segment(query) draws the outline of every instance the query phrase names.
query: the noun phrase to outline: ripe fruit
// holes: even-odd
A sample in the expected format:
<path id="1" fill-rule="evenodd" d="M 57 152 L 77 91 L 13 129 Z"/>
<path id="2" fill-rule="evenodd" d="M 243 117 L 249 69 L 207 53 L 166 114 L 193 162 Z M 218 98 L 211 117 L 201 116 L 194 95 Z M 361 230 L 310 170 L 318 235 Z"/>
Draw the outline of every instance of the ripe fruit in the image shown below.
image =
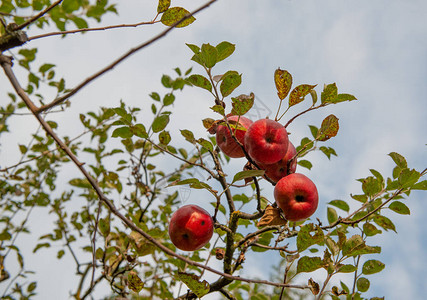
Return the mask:
<path id="1" fill-rule="evenodd" d="M 272 164 L 277 162 L 285 156 L 288 146 L 288 135 L 284 126 L 274 120 L 266 119 L 261 119 L 252 123 L 252 124 L 248 129 L 245 136 L 245 148 L 251 158 L 257 162 L 264 164 Z"/>
<path id="2" fill-rule="evenodd" d="M 302 174 L 298 173 L 294 173 L 280 179 L 277 183 L 274 190 L 274 196 L 277 204 L 282 210 L 287 220 L 292 221 L 298 221 L 303 220 L 311 216 L 316 211 L 318 204 L 318 192 L 316 186 L 309 178 Z"/>
<path id="3" fill-rule="evenodd" d="M 228 156 L 234 158 L 245 157 L 244 153 L 240 145 L 234 140 L 228 127 L 224 124 L 225 125 L 218 125 L 216 133 L 216 138 L 217 144 L 222 151 Z M 240 116 L 240 118 L 237 116 L 230 116 L 226 118 L 229 121 L 236 121 L 236 123 L 239 118 L 239 124 L 243 126 L 246 130 L 252 123 L 252 121 L 246 117 Z M 230 124 L 233 132 L 237 139 L 240 143 L 244 144 L 244 138 L 246 131 L 244 130 L 233 128 L 233 124 Z"/>
<path id="4" fill-rule="evenodd" d="M 288 149 L 286 153 L 282 159 L 277 162 L 273 164 L 259 164 L 260 168 L 265 170 L 265 175 L 275 182 L 278 182 L 282 178 L 288 175 L 288 174 L 295 173 L 297 165 L 297 160 L 295 159 L 292 161 L 288 170 L 288 163 L 296 154 L 296 150 L 293 144 L 289 141 Z"/>
<path id="5" fill-rule="evenodd" d="M 169 227 L 169 235 L 172 242 L 179 249 L 187 251 L 193 251 L 201 248 L 210 241 L 213 234 L 213 219 L 207 211 L 196 205 L 185 205 L 178 209 L 171 217 Z"/>

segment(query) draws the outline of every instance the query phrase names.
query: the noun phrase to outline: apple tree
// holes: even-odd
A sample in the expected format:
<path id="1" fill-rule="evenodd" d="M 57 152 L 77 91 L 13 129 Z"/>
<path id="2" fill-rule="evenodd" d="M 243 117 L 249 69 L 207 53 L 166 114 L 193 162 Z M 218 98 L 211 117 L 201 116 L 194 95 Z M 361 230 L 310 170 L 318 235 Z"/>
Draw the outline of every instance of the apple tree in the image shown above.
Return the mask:
<path id="1" fill-rule="evenodd" d="M 230 57 L 238 45 L 229 42 L 177 45 L 188 49 L 189 61 L 183 62 L 185 69 L 171 67 L 171 73 L 160 76 L 161 90 L 147 91 L 144 100 L 147 110 L 131 106 L 122 100 L 113 106 L 98 105 L 97 111 L 85 111 L 83 105 L 73 123 L 79 131 L 75 136 L 63 136 L 57 132 L 62 120 L 57 115 L 65 116 L 82 90 L 131 56 L 163 38 L 172 30 L 190 30 L 198 12 L 208 9 L 216 0 L 209 1 L 193 11 L 164 0 L 159 1 L 152 20 L 132 24 L 106 25 L 105 16 L 119 13 L 116 5 L 107 0 L 90 1 L 86 0 L 4 0 L 0 6 L 2 87 L 8 86 L 8 91 L 1 97 L 0 116 L 0 147 L 12 148 L 20 153 L 20 160 L 14 163 L 2 155 L 0 162 L 0 280 L 2 299 L 36 299 L 40 281 L 50 279 L 37 277 L 37 271 L 27 267 L 29 261 L 48 251 L 52 264 L 60 264 L 67 256 L 74 262 L 75 285 L 70 285 L 67 292 L 75 299 L 105 298 L 110 299 L 195 299 L 210 295 L 231 299 L 361 299 L 375 281 L 369 275 L 383 271 L 385 265 L 378 255 L 382 250 L 375 237 L 396 230 L 393 220 L 382 213 L 387 210 L 406 215 L 411 213 L 406 201 L 413 190 L 427 190 L 427 181 L 422 178 L 427 171 L 412 169 L 403 156 L 395 152 L 388 154 L 396 166 L 389 176 L 371 168 L 371 176 L 359 179 L 361 190 L 344 201 L 319 199 L 315 181 L 299 173 L 309 171 L 315 162 L 310 154 L 317 151 L 330 160 L 338 154 L 327 142 L 339 133 L 339 119 L 331 113 L 319 124 L 307 124 L 311 136 L 294 137 L 292 126 L 295 119 L 338 105 L 357 105 L 356 96 L 340 91 L 335 83 L 303 83 L 305 78 L 294 78 L 284 65 L 270 73 L 277 92 L 275 118 L 250 119 L 248 115 L 257 100 L 253 93 L 237 95 L 235 90 L 242 84 L 242 74 L 233 69 L 221 73 L 216 68 Z M 134 47 L 94 74 L 87 75 L 75 86 L 67 86 L 67 75 L 52 62 L 41 61 L 31 42 L 59 35 L 66 39 L 69 35 L 143 26 L 164 26 L 159 34 Z M 189 89 L 201 89 L 209 102 L 210 116 L 193 111 L 199 120 L 199 128 L 170 127 L 177 101 L 188 101 L 187 109 L 192 110 L 191 102 L 184 96 Z M 281 260 L 272 271 L 270 280 L 244 274 L 246 258 L 254 254 Z M 27 128 L 28 135 L 17 146 L 8 143 L 9 123 L 23 114 L 30 114 L 37 120 L 39 128 Z M 183 222 L 172 215 L 184 208 L 180 188 L 204 197 L 197 203 L 203 210 L 193 209 Z M 35 212 L 51 216 L 55 220 L 49 228 L 34 228 Z M 318 206 L 318 201 L 328 202 L 324 219 L 311 217 Z M 308 107 L 289 117 L 288 109 L 305 102 Z M 238 170 L 229 167 L 237 158 L 242 164 Z M 339 285 L 331 284 L 331 278 L 342 278 Z M 100 26 L 89 25 L 99 21 Z"/>

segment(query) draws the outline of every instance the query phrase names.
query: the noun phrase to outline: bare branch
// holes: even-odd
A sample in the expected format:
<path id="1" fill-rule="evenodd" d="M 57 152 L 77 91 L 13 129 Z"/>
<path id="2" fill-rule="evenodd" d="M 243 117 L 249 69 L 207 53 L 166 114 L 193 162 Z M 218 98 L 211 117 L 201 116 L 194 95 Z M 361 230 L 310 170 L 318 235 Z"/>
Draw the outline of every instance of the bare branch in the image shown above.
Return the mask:
<path id="1" fill-rule="evenodd" d="M 89 28 L 84 28 L 72 30 L 64 31 L 60 31 L 47 33 L 34 36 L 28 38 L 28 41 L 52 36 L 61 35 L 80 33 L 86 32 L 97 31 L 103 31 L 111 29 L 123 28 L 132 27 L 136 27 L 144 25 L 154 24 L 159 22 L 161 21 L 157 21 L 153 20 L 153 21 L 140 22 L 132 24 L 120 24 L 107 26 L 103 27 Z"/>

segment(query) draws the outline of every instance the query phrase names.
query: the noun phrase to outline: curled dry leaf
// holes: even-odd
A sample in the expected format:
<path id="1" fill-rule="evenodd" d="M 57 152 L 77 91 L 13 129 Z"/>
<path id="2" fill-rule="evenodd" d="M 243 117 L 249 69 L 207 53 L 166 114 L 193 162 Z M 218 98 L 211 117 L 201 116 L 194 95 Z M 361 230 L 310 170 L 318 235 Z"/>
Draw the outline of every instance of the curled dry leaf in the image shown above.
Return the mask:
<path id="1" fill-rule="evenodd" d="M 210 134 L 216 134 L 217 127 L 222 120 L 215 120 L 211 118 L 207 118 L 202 120 L 203 124 L 203 125 L 207 130 Z"/>
<path id="2" fill-rule="evenodd" d="M 319 292 L 320 291 L 319 284 L 315 282 L 311 277 L 308 281 L 308 284 L 312 293 L 314 294 L 312 295 L 317 295 Z"/>
<path id="3" fill-rule="evenodd" d="M 257 226 L 259 227 L 271 225 L 283 225 L 287 223 L 287 221 L 281 217 L 280 212 L 278 208 L 275 208 L 270 205 L 267 205 L 264 214 L 261 219 L 258 223 Z"/>
<path id="4" fill-rule="evenodd" d="M 217 248 L 216 247 L 215 252 L 216 259 L 221 260 L 223 260 L 225 255 L 225 250 L 222 248 Z"/>
<path id="5" fill-rule="evenodd" d="M 338 296 L 349 294 L 344 290 L 341 290 L 340 292 L 337 286 L 333 286 L 332 288 L 332 292 L 335 296 L 339 297 Z"/>

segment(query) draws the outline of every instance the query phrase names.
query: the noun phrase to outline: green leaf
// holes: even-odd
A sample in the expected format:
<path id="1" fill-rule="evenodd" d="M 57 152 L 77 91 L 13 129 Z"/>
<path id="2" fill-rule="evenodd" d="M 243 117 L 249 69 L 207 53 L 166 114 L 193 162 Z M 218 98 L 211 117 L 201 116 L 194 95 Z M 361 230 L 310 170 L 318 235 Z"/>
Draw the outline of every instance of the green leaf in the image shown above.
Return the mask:
<path id="1" fill-rule="evenodd" d="M 311 90 L 313 90 L 316 85 L 313 85 L 303 84 L 294 88 L 291 92 L 289 98 L 289 107 L 293 106 L 301 102 L 305 99 L 305 96 L 309 94 Z"/>
<path id="2" fill-rule="evenodd" d="M 342 102 L 347 101 L 351 101 L 356 100 L 358 99 L 354 96 L 350 94 L 338 94 L 338 96 L 336 98 L 334 103 Z"/>
<path id="3" fill-rule="evenodd" d="M 57 254 L 57 258 L 60 259 L 65 255 L 65 251 L 62 249 L 58 251 Z"/>
<path id="4" fill-rule="evenodd" d="M 225 111 L 223 106 L 219 105 L 215 105 L 211 107 L 210 107 L 213 111 L 218 113 L 223 116 L 225 116 Z"/>
<path id="5" fill-rule="evenodd" d="M 391 157 L 398 167 L 403 168 L 407 168 L 407 163 L 405 158 L 401 155 L 395 152 L 392 152 L 388 154 Z"/>
<path id="6" fill-rule="evenodd" d="M 298 160 L 297 163 L 299 165 L 310 170 L 311 170 L 312 166 L 313 166 L 311 162 L 307 160 Z"/>
<path id="7" fill-rule="evenodd" d="M 372 176 L 370 176 L 366 178 L 361 180 L 362 184 L 362 189 L 365 194 L 369 197 L 371 197 L 375 195 L 381 191 L 383 187 L 380 181 L 376 178 Z"/>
<path id="8" fill-rule="evenodd" d="M 381 252 L 381 248 L 377 246 L 369 246 L 365 244 L 365 242 L 360 235 L 355 235 L 346 241 L 342 247 L 342 251 L 343 255 L 348 256 L 354 256 L 366 254 L 380 253 Z"/>
<path id="9" fill-rule="evenodd" d="M 361 278 L 358 278 L 356 285 L 357 286 L 357 290 L 361 292 L 365 292 L 369 289 L 370 285 L 370 284 L 369 280 L 363 277 L 359 277 Z"/>
<path id="10" fill-rule="evenodd" d="M 316 138 L 318 134 L 318 130 L 320 130 L 315 126 L 313 125 L 309 125 L 310 130 L 313 137 L 314 138 Z"/>
<path id="11" fill-rule="evenodd" d="M 130 127 L 132 133 L 137 136 L 141 138 L 148 138 L 148 134 L 147 133 L 144 125 L 139 123 Z"/>
<path id="12" fill-rule="evenodd" d="M 319 257 L 313 257 L 303 256 L 298 260 L 297 269 L 297 273 L 306 272 L 311 272 L 316 270 L 324 266 L 323 260 Z"/>
<path id="13" fill-rule="evenodd" d="M 19 147 L 21 154 L 25 154 L 28 150 L 28 148 L 24 145 L 19 145 Z"/>
<path id="14" fill-rule="evenodd" d="M 427 190 L 427 180 L 425 180 L 420 182 L 419 182 L 413 185 L 411 189 L 414 190 Z"/>
<path id="15" fill-rule="evenodd" d="M 56 66 L 54 64 L 50 64 L 46 63 L 47 64 L 43 64 L 39 69 L 39 72 L 43 74 L 45 73 L 54 67 Z"/>
<path id="16" fill-rule="evenodd" d="M 335 82 L 331 84 L 325 85 L 323 90 L 321 94 L 321 103 L 334 103 L 337 97 L 338 93 L 338 89 Z"/>
<path id="17" fill-rule="evenodd" d="M 200 53 L 200 49 L 197 45 L 191 44 L 186 43 L 187 46 L 191 49 L 194 54 L 196 54 Z"/>
<path id="18" fill-rule="evenodd" d="M 69 181 L 69 183 L 70 185 L 81 188 L 92 188 L 91 184 L 89 182 L 86 178 L 82 179 L 78 178 L 76 178 Z"/>
<path id="19" fill-rule="evenodd" d="M 385 268 L 385 263 L 384 265 L 381 261 L 375 260 L 369 260 L 365 262 L 362 268 L 362 273 L 366 275 L 369 275 L 377 273 L 381 271 Z"/>
<path id="20" fill-rule="evenodd" d="M 325 243 L 328 248 L 334 256 L 338 254 L 340 250 L 339 246 L 337 244 L 333 239 L 328 236 L 326 236 L 325 239 Z"/>
<path id="21" fill-rule="evenodd" d="M 216 46 L 217 54 L 217 62 L 219 62 L 225 59 L 231 55 L 235 50 L 235 45 L 225 41 L 222 42 Z"/>
<path id="22" fill-rule="evenodd" d="M 376 215 L 374 218 L 374 222 L 381 227 L 387 231 L 388 230 L 392 230 L 396 232 L 395 226 L 391 220 L 384 216 L 380 215 Z"/>
<path id="23" fill-rule="evenodd" d="M 345 264 L 347 265 L 343 265 L 339 267 L 338 272 L 345 273 L 352 273 L 356 271 L 357 269 L 357 267 L 353 265 L 349 264 Z"/>
<path id="24" fill-rule="evenodd" d="M 305 250 L 311 246 L 315 244 L 319 244 L 323 243 L 324 239 L 324 235 L 322 230 L 318 227 L 315 228 L 313 223 L 309 223 L 301 227 L 300 231 L 298 232 L 297 239 L 297 246 L 298 252 L 301 252 Z M 314 236 L 309 233 L 313 231 L 315 231 Z"/>
<path id="25" fill-rule="evenodd" d="M 162 85 L 166 88 L 171 88 L 172 86 L 172 81 L 173 81 L 171 77 L 167 75 L 163 75 L 161 79 L 161 81 Z"/>
<path id="26" fill-rule="evenodd" d="M 246 171 L 241 171 L 235 174 L 235 175 L 232 182 L 234 182 L 233 183 L 243 179 L 248 178 L 259 176 L 263 176 L 265 172 L 264 170 L 248 170 Z"/>
<path id="27" fill-rule="evenodd" d="M 32 282 L 28 285 L 27 290 L 28 294 L 29 293 L 33 292 L 36 288 L 37 286 L 37 282 Z"/>
<path id="28" fill-rule="evenodd" d="M 104 237 L 108 236 L 110 232 L 110 224 L 108 219 L 105 219 L 101 218 L 98 225 L 101 233 Z"/>
<path id="29" fill-rule="evenodd" d="M 168 106 L 174 103 L 175 99 L 175 96 L 171 93 L 169 93 L 165 95 L 163 101 L 164 106 Z"/>
<path id="30" fill-rule="evenodd" d="M 194 143 L 195 141 L 194 134 L 189 130 L 183 129 L 185 130 L 180 130 L 181 134 L 185 139 L 191 143 Z"/>
<path id="31" fill-rule="evenodd" d="M 198 55 L 201 60 L 206 68 L 212 68 L 217 62 L 218 53 L 216 48 L 213 46 L 209 44 L 203 44 L 200 52 Z"/>
<path id="32" fill-rule="evenodd" d="M 3 232 L 0 233 L 0 241 L 10 240 L 12 237 L 12 236 L 6 229 L 6 227 L 3 231 Z"/>
<path id="33" fill-rule="evenodd" d="M 384 179 L 382 175 L 377 171 L 373 169 L 370 169 L 370 172 L 382 183 L 384 183 Z"/>
<path id="34" fill-rule="evenodd" d="M 329 224 L 331 224 L 335 222 L 336 220 L 337 222 L 338 217 L 337 213 L 335 209 L 331 207 L 328 207 L 327 210 L 327 217 Z"/>
<path id="35" fill-rule="evenodd" d="M 211 142 L 205 139 L 201 138 L 197 140 L 197 143 L 201 145 L 203 148 L 207 149 L 207 150 L 212 152 L 213 150 L 213 146 Z"/>
<path id="36" fill-rule="evenodd" d="M 171 137 L 168 131 L 162 131 L 161 133 L 160 131 L 159 138 L 159 142 L 163 145 L 168 145 L 170 143 L 171 139 Z"/>
<path id="37" fill-rule="evenodd" d="M 157 101 L 160 101 L 161 99 L 159 94 L 155 92 L 152 92 L 150 95 L 151 98 Z"/>
<path id="38" fill-rule="evenodd" d="M 228 71 L 221 77 L 222 81 L 220 85 L 220 91 L 223 97 L 226 97 L 232 93 L 241 83 L 241 75 L 237 73 L 239 72 L 233 71 Z"/>
<path id="39" fill-rule="evenodd" d="M 156 117 L 153 122 L 152 125 L 152 131 L 156 133 L 161 131 L 165 129 L 165 128 L 169 122 L 169 115 L 161 115 L 157 117 Z"/>
<path id="40" fill-rule="evenodd" d="M 171 0 L 159 0 L 158 7 L 157 6 L 157 11 L 158 13 L 162 13 L 166 11 L 170 6 L 171 2 Z"/>
<path id="41" fill-rule="evenodd" d="M 178 274 L 179 280 L 186 284 L 189 289 L 200 298 L 209 293 L 210 288 L 209 284 L 206 280 L 200 281 L 197 275 L 182 272 L 178 272 Z"/>
<path id="42" fill-rule="evenodd" d="M 39 245 L 38 243 L 34 249 L 33 248 L 33 253 L 36 253 L 39 249 L 44 248 L 49 248 L 50 246 L 50 244 L 48 243 L 39 243 Z"/>
<path id="43" fill-rule="evenodd" d="M 167 186 L 170 186 L 181 185 L 188 184 L 191 188 L 198 189 L 206 189 L 212 191 L 212 188 L 207 184 L 203 182 L 201 182 L 196 178 L 191 178 L 180 181 L 177 181 L 173 182 Z"/>
<path id="44" fill-rule="evenodd" d="M 407 168 L 404 168 L 400 173 L 398 179 L 398 181 L 402 188 L 406 188 L 411 187 L 418 181 L 420 177 L 420 173 L 413 169 L 411 170 Z"/>
<path id="45" fill-rule="evenodd" d="M 165 25 L 168 26 L 172 26 L 177 22 L 184 18 L 191 13 L 185 9 L 181 7 L 173 7 L 168 9 L 163 13 L 163 14 L 160 21 Z M 185 27 L 189 25 L 195 21 L 195 19 L 192 15 L 176 26 L 178 28 Z"/>
<path id="46" fill-rule="evenodd" d="M 80 5 L 78 1 L 70 0 L 64 0 L 61 5 L 63 9 L 66 13 L 70 13 L 74 11 L 79 9 L 80 7 Z"/>
<path id="47" fill-rule="evenodd" d="M 314 89 L 310 91 L 310 94 L 312 98 L 313 104 L 312 103 L 313 107 L 317 102 L 318 98 L 317 93 Z"/>
<path id="48" fill-rule="evenodd" d="M 374 217 L 374 222 L 379 226 L 385 229 L 385 230 L 389 230 L 390 229 L 397 233 L 396 228 L 393 223 L 390 219 L 384 216 L 378 215 Z"/>
<path id="49" fill-rule="evenodd" d="M 410 215 L 410 211 L 408 207 L 403 203 L 398 201 L 395 201 L 391 203 L 388 208 L 399 214 L 408 215 Z"/>
<path id="50" fill-rule="evenodd" d="M 334 201 L 330 201 L 328 204 L 332 205 L 338 208 L 347 212 L 349 212 L 350 207 L 349 206 L 346 201 L 340 200 L 332 200 Z"/>
<path id="51" fill-rule="evenodd" d="M 210 91 L 212 91 L 212 86 L 211 84 L 207 78 L 201 75 L 195 74 L 194 74 L 187 78 L 187 81 L 196 86 L 207 90 Z"/>
<path id="52" fill-rule="evenodd" d="M 286 70 L 282 70 L 279 68 L 275 71 L 274 75 L 274 79 L 277 91 L 277 94 L 280 100 L 283 100 L 289 93 L 291 89 L 292 83 L 292 75 Z"/>
<path id="53" fill-rule="evenodd" d="M 337 155 L 334 149 L 330 147 L 322 146 L 318 148 L 320 149 L 318 150 L 320 150 L 329 158 L 327 159 L 331 159 L 331 155 L 337 156 Z"/>
<path id="54" fill-rule="evenodd" d="M 351 193 L 351 196 L 354 200 L 364 203 L 368 200 L 368 197 L 365 195 L 352 195 Z"/>
<path id="55" fill-rule="evenodd" d="M 249 96 L 247 95 L 240 95 L 236 98 L 232 98 L 232 109 L 231 114 L 233 115 L 237 115 L 241 116 L 247 113 L 252 107 L 254 103 L 255 96 L 252 92 Z"/>
<path id="56" fill-rule="evenodd" d="M 331 115 L 327 116 L 322 122 L 321 126 L 318 132 L 318 136 L 317 140 L 321 141 L 325 141 L 337 135 L 339 128 L 339 124 L 338 120 L 339 120 L 335 115 L 331 114 Z"/>
<path id="57" fill-rule="evenodd" d="M 382 233 L 382 231 L 376 228 L 376 226 L 371 223 L 367 222 L 363 224 L 363 231 L 366 235 L 367 236 L 374 236 L 374 235 Z"/>

